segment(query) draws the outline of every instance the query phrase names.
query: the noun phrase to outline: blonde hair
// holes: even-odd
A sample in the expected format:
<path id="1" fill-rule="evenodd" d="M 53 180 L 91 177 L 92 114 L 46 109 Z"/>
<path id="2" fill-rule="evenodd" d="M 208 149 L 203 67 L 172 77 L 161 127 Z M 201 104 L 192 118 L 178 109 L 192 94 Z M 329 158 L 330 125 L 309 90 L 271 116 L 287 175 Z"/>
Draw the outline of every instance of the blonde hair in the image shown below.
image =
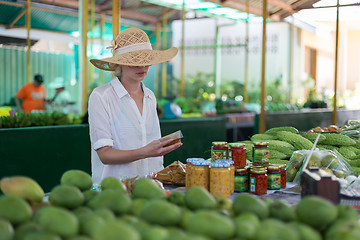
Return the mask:
<path id="1" fill-rule="evenodd" d="M 120 77 L 122 72 L 122 66 L 121 65 L 117 65 L 114 71 L 114 75 L 118 77 Z"/>

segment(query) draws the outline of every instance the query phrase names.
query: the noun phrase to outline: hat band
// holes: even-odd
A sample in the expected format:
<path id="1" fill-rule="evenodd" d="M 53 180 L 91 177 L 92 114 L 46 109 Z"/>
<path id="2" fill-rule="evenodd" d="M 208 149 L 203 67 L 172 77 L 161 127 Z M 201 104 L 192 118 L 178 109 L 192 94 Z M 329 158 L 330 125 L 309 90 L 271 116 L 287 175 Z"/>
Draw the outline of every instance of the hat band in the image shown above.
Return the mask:
<path id="1" fill-rule="evenodd" d="M 141 43 L 137 43 L 130 45 L 122 47 L 121 48 L 115 49 L 115 56 L 118 55 L 134 51 L 139 50 L 152 50 L 152 47 L 150 43 L 148 42 L 145 42 Z"/>

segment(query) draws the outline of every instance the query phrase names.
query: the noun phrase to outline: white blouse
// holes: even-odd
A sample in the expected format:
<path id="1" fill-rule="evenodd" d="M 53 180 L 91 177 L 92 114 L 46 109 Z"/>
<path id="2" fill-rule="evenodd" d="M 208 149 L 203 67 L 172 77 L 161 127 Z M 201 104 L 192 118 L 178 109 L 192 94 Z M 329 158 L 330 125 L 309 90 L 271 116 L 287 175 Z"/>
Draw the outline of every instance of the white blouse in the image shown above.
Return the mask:
<path id="1" fill-rule="evenodd" d="M 115 149 L 126 150 L 138 149 L 161 137 L 159 121 L 156 109 L 156 99 L 154 93 L 142 84 L 144 93 L 143 102 L 143 114 L 141 115 L 135 102 L 130 96 L 119 80 L 116 78 L 110 82 L 94 89 L 90 96 L 88 107 L 91 148 L 92 177 L 95 184 L 100 183 L 103 178 L 111 176 L 121 179 L 124 178 L 131 178 L 137 176 L 142 177 L 160 171 L 163 167 L 163 157 L 154 157 L 143 159 L 129 163 L 121 164 L 103 164 L 99 158 L 96 150 L 105 146 L 110 146 Z"/>

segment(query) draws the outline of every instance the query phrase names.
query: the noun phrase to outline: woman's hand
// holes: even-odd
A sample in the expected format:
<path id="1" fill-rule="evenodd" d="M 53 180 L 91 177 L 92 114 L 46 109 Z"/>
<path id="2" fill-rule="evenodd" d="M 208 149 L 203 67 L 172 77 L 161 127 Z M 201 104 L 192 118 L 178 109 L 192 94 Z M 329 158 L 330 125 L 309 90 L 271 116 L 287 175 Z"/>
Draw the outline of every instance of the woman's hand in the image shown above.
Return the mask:
<path id="1" fill-rule="evenodd" d="M 149 157 L 153 157 L 162 156 L 180 147 L 183 144 L 180 142 L 178 142 L 169 146 L 165 146 L 174 140 L 172 139 L 167 140 L 162 142 L 159 141 L 161 140 L 155 140 L 150 143 L 143 148 L 145 154 Z"/>

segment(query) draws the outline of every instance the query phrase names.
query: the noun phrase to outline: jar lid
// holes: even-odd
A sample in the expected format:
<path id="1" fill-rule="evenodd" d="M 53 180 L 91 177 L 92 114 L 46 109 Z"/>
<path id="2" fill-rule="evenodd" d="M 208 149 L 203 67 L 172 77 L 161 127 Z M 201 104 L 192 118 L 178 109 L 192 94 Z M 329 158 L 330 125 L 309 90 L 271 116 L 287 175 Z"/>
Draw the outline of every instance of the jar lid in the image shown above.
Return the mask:
<path id="1" fill-rule="evenodd" d="M 267 171 L 265 167 L 251 167 L 250 169 L 250 173 L 266 173 Z"/>
<path id="2" fill-rule="evenodd" d="M 211 163 L 211 167 L 230 167 L 230 164 L 226 162 L 220 161 L 216 161 Z"/>
<path id="3" fill-rule="evenodd" d="M 210 162 L 205 160 L 197 160 L 199 161 L 195 161 L 194 160 L 193 165 L 200 166 L 209 166 L 210 164 Z"/>
<path id="4" fill-rule="evenodd" d="M 187 162 L 193 163 L 191 162 L 195 161 L 200 161 L 205 159 L 203 158 L 187 158 L 186 161 Z"/>
<path id="5" fill-rule="evenodd" d="M 229 143 L 229 147 L 241 148 L 246 146 L 245 145 L 244 143 L 243 143 Z"/>
<path id="6" fill-rule="evenodd" d="M 279 170 L 280 168 L 279 164 L 272 164 L 267 167 L 269 171 L 270 170 Z"/>
<path id="7" fill-rule="evenodd" d="M 220 146 L 227 145 L 227 142 L 223 141 L 215 141 L 217 142 L 212 142 L 212 145 L 215 146 Z"/>
<path id="8" fill-rule="evenodd" d="M 266 142 L 255 142 L 252 144 L 256 145 L 265 146 L 263 145 L 267 145 L 270 143 Z"/>
<path id="9" fill-rule="evenodd" d="M 248 168 L 243 167 L 245 168 L 239 167 L 234 170 L 237 172 L 247 172 L 248 170 Z"/>

